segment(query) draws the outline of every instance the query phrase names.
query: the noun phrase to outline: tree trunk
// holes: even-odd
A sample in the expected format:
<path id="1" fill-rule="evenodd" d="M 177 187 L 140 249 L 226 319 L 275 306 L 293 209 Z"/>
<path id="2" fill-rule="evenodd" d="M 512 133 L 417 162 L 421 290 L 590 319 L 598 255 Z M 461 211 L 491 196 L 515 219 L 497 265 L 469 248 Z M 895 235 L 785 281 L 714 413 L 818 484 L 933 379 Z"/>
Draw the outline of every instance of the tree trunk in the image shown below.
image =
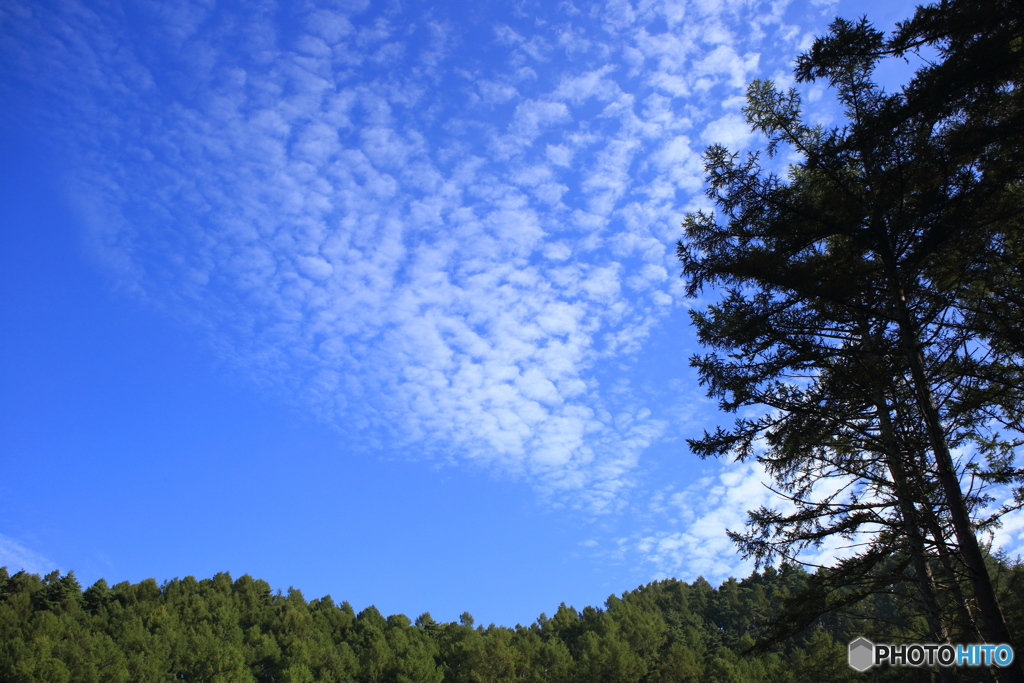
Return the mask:
<path id="1" fill-rule="evenodd" d="M 936 594 L 934 578 L 928 567 L 923 537 L 912 495 L 892 427 L 889 407 L 880 388 L 875 388 L 875 402 L 887 465 L 895 488 L 904 530 L 910 542 L 910 550 L 920 595 L 925 608 L 925 614 L 933 642 L 940 643 L 948 642 L 949 636 L 941 608 Z M 938 667 L 940 683 L 953 683 L 958 680 L 954 670 L 948 667 Z"/>
<path id="2" fill-rule="evenodd" d="M 885 254 L 885 260 L 890 296 L 901 340 L 910 369 L 916 401 L 924 419 L 927 437 L 935 459 L 937 477 L 942 488 L 964 564 L 978 603 L 984 633 L 990 644 L 1011 644 L 1012 640 L 996 598 L 993 584 L 987 570 L 984 557 L 972 526 L 940 419 L 932 390 L 924 370 L 924 362 L 917 330 L 907 306 L 904 290 L 891 255 Z M 999 671 L 1000 678 L 1007 683 L 1024 683 L 1024 672 L 1017 658 L 1010 666 Z"/>

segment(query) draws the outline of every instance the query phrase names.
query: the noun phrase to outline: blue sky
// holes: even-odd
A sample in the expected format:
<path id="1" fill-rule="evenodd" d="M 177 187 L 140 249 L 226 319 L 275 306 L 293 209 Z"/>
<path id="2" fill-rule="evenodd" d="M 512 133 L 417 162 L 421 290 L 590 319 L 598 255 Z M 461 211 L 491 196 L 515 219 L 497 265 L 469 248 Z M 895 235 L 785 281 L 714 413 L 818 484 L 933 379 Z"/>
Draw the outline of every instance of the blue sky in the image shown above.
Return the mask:
<path id="1" fill-rule="evenodd" d="M 0 563 L 36 571 L 73 568 L 84 583 L 243 572 L 363 607 L 450 620 L 466 609 L 482 623 L 525 624 L 564 601 L 582 607 L 660 577 L 724 579 L 749 573 L 723 534 L 742 525 L 745 510 L 772 502 L 756 466 L 699 461 L 682 440 L 725 420 L 704 396 L 686 362 L 695 347 L 674 251 L 684 213 L 704 206 L 700 153 L 707 145 L 756 146 L 739 114 L 745 87 L 754 77 L 789 81 L 792 58 L 836 16 L 868 15 L 883 29 L 912 12 L 912 3 L 792 2 L 399 3 L 9 2 L 0 7 L 0 221 L 0 384 Z M 805 88 L 811 116 L 836 123 L 827 91 Z M 1016 543 L 1021 526 L 1010 524 L 1005 540 Z"/>

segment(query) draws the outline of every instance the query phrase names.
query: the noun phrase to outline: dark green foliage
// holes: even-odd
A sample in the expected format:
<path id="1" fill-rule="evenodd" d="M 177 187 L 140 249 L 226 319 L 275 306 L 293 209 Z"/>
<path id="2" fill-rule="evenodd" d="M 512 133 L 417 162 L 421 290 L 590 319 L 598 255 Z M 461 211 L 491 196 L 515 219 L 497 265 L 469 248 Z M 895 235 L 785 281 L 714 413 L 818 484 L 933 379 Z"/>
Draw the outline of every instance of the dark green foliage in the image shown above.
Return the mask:
<path id="1" fill-rule="evenodd" d="M 877 594 L 822 617 L 810 619 L 788 642 L 754 650 L 793 596 L 802 595 L 817 577 L 785 564 L 712 588 L 702 577 L 690 584 L 672 579 L 654 582 L 580 611 L 562 604 L 550 619 L 543 615 L 529 627 L 476 626 L 467 613 L 458 622 L 438 623 L 426 612 L 413 623 L 401 613 L 385 617 L 371 606 L 356 614 L 347 602 L 337 606 L 329 596 L 307 602 L 296 588 L 274 594 L 268 584 L 247 575 L 233 581 L 226 572 L 198 582 L 193 576 L 158 584 L 153 579 L 109 587 L 103 579 L 83 591 L 72 573 L 40 576 L 0 569 L 0 681 L 14 683 L 106 683 L 196 681 L 215 683 L 291 682 L 412 683 L 482 683 L 513 681 L 523 683 L 680 683 L 704 681 L 723 683 L 844 683 L 860 679 L 846 664 L 846 643 L 862 634 L 879 642 L 920 640 L 919 618 L 904 612 L 896 593 Z M 989 558 L 1014 633 L 1024 628 L 1024 567 L 1001 558 Z M 928 681 L 929 670 L 875 670 L 877 681 Z"/>

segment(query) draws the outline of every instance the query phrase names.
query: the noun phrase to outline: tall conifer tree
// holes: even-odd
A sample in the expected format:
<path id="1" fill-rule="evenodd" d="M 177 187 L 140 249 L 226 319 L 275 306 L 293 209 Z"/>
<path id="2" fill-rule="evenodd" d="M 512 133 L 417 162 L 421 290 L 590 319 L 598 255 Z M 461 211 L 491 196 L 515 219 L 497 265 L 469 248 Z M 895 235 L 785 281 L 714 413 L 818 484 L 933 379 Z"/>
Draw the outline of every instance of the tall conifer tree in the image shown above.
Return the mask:
<path id="1" fill-rule="evenodd" d="M 1022 476 L 1006 453 L 1015 446 L 990 431 L 994 422 L 1020 429 L 1020 351 L 1012 344 L 1014 323 L 1002 324 L 998 311 L 1020 297 L 1020 255 L 1007 238 L 1020 232 L 1022 165 L 1007 162 L 1022 151 L 1012 135 L 998 136 L 1019 113 L 1020 22 L 996 33 L 1001 46 L 986 51 L 983 33 L 949 38 L 950 16 L 963 11 L 962 2 L 923 9 L 889 42 L 866 22 L 839 21 L 797 64 L 800 79 L 827 78 L 845 109 L 846 126 L 830 130 L 804 124 L 796 91 L 780 92 L 771 83 L 755 82 L 748 92 L 747 121 L 767 136 L 769 157 L 783 144 L 792 147 L 800 157 L 785 180 L 763 169 L 758 154 L 742 159 L 717 145 L 706 152 L 709 192 L 725 221 L 701 212 L 688 216 L 678 251 L 692 296 L 708 285 L 724 287 L 723 301 L 693 316 L 702 342 L 727 353 L 693 358 L 703 381 L 728 410 L 758 404 L 776 411 L 690 442 L 698 454 L 753 457 L 755 440 L 765 436 L 769 449 L 760 457 L 799 511 L 786 519 L 768 510 L 752 514 L 753 535 L 737 536 L 749 555 L 814 543 L 834 533 L 853 537 L 875 525 L 875 537 L 856 559 L 873 567 L 886 551 L 903 551 L 911 557 L 934 637 L 944 634 L 928 557 L 953 551 L 967 573 L 980 610 L 983 634 L 992 642 L 1010 641 L 975 532 L 982 498 L 961 486 L 964 469 L 952 458 L 952 448 L 971 444 L 1003 453 L 980 478 L 1019 485 Z M 939 44 L 944 63 L 921 70 L 903 94 L 887 94 L 872 82 L 872 72 L 881 58 L 930 42 Z M 948 64 L 978 74 L 977 59 L 995 52 L 1004 57 L 985 88 L 963 81 Z M 847 480 L 840 493 L 813 501 L 811 492 L 827 477 Z M 1005 672 L 1007 680 L 1024 681 L 1020 666 Z M 947 544 L 946 523 L 955 541 Z"/>

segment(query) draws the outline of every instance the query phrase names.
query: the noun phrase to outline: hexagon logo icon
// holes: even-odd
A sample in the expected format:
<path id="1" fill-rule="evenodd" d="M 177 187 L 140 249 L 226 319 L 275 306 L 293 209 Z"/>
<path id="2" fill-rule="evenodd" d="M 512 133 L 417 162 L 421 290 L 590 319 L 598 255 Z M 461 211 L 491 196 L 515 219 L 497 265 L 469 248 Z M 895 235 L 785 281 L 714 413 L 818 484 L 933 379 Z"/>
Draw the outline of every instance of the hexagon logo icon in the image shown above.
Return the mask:
<path id="1" fill-rule="evenodd" d="M 872 667 L 874 662 L 874 644 L 865 638 L 860 637 L 849 643 L 848 650 L 848 661 L 850 666 L 857 671 L 862 672 Z"/>

